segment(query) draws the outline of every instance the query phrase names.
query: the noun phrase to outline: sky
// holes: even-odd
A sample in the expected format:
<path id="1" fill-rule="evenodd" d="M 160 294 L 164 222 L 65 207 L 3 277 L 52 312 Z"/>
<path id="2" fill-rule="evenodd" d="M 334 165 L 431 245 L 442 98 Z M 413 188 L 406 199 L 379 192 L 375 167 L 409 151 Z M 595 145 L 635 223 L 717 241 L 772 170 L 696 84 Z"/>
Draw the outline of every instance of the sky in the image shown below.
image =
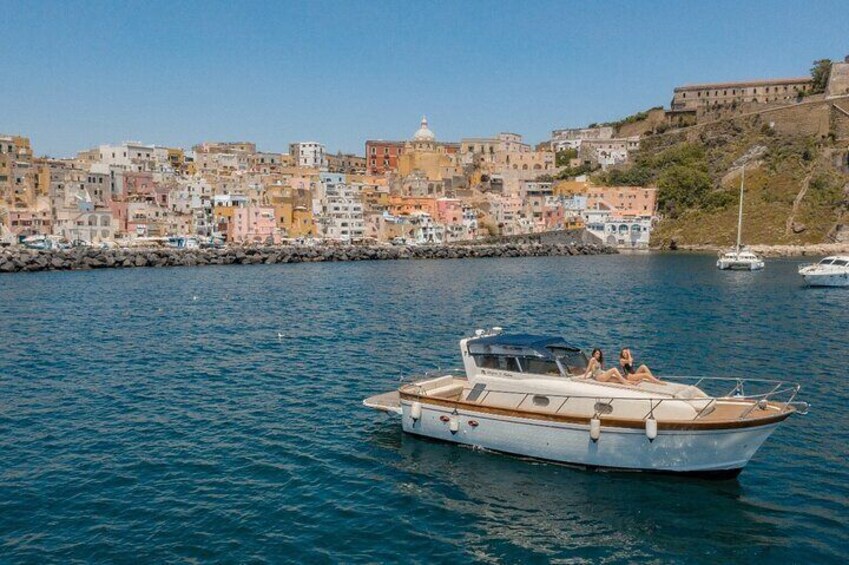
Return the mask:
<path id="1" fill-rule="evenodd" d="M 36 154 L 63 157 L 100 144 L 136 140 L 146 143 L 188 148 L 202 141 L 253 140 L 262 151 L 287 152 L 290 142 L 312 140 L 323 142 L 329 151 L 363 153 L 365 139 L 409 139 L 425 114 L 439 140 L 492 136 L 502 131 L 521 133 L 532 144 L 549 138 L 551 130 L 613 120 L 653 106 L 668 106 L 674 86 L 688 83 L 805 76 L 816 58 L 843 59 L 849 52 L 849 13 L 845 1 L 580 1 L 347 2 L 159 1 L 49 2 L 0 0 L 0 93 L 0 133 L 29 136 Z"/>

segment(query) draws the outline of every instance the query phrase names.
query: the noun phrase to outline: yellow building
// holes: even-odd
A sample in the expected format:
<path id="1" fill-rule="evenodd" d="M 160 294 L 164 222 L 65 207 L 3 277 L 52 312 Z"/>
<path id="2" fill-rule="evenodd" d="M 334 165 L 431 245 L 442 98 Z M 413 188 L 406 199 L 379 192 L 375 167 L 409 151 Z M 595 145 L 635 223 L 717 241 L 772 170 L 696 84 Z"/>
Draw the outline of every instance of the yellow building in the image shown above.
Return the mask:
<path id="1" fill-rule="evenodd" d="M 267 198 L 274 208 L 275 220 L 278 228 L 282 229 L 288 237 L 304 237 L 314 234 L 315 226 L 312 211 L 312 195 L 308 189 L 300 189 L 287 186 L 275 186 L 267 194 Z"/>
<path id="2" fill-rule="evenodd" d="M 185 164 L 185 155 L 183 150 L 179 148 L 167 148 L 167 158 L 169 163 L 175 171 L 181 171 Z"/>
<path id="3" fill-rule="evenodd" d="M 428 180 L 439 181 L 443 180 L 443 170 L 453 167 L 453 161 L 446 148 L 436 142 L 435 134 L 428 127 L 427 119 L 423 116 L 420 129 L 416 132 L 411 140 L 406 143 L 403 153 L 398 157 L 398 172 L 403 178 L 416 171 L 421 171 Z"/>
<path id="4" fill-rule="evenodd" d="M 552 191 L 555 196 L 570 196 L 578 194 L 587 194 L 589 188 L 589 183 L 585 181 L 571 181 L 563 180 L 555 183 L 552 187 Z"/>

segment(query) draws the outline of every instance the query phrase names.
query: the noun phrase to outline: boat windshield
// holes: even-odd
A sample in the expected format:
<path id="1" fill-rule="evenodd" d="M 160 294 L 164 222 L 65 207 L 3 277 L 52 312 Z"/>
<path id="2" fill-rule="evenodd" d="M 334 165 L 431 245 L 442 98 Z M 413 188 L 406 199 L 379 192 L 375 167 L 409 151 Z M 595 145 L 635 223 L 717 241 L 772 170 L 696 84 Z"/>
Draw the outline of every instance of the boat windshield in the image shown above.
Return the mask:
<path id="1" fill-rule="evenodd" d="M 583 375 L 586 371 L 588 360 L 585 354 L 581 351 L 565 348 L 551 347 L 550 349 L 555 357 L 570 376 L 576 376 Z"/>
<path id="2" fill-rule="evenodd" d="M 834 258 L 830 257 L 829 257 L 822 259 L 819 263 L 819 265 L 830 265 L 834 262 Z"/>

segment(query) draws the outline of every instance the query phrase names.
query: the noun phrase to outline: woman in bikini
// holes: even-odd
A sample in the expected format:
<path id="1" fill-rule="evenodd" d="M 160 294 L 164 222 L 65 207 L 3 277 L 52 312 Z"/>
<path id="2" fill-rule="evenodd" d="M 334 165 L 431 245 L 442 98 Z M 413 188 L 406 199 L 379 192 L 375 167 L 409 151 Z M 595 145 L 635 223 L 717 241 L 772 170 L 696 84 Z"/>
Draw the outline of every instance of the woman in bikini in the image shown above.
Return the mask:
<path id="1" fill-rule="evenodd" d="M 644 381 L 665 385 L 666 384 L 652 374 L 650 370 L 645 364 L 641 365 L 636 370 L 634 367 L 635 363 L 629 348 L 623 348 L 620 352 L 620 357 L 619 357 L 622 373 L 627 380 L 635 384 Z"/>
<path id="2" fill-rule="evenodd" d="M 628 385 L 632 385 L 632 383 L 625 379 L 615 367 L 605 371 L 604 364 L 603 354 L 599 348 L 594 348 L 589 360 L 586 371 L 582 378 L 587 378 L 591 377 L 600 382 L 616 382 Z"/>

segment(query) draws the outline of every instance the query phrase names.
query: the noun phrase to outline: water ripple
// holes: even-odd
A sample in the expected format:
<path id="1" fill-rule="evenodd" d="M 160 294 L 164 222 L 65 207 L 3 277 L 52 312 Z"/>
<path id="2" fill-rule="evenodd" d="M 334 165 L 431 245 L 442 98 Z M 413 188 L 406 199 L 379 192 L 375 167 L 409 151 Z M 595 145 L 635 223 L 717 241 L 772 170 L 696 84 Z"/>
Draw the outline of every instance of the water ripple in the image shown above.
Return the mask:
<path id="1" fill-rule="evenodd" d="M 555 563 L 680 562 L 845 562 L 849 555 L 845 518 L 849 513 L 849 393 L 845 387 L 847 292 L 801 287 L 793 260 L 771 260 L 763 273 L 718 273 L 710 256 L 642 256 L 282 265 L 53 273 L 0 276 L 0 560 L 18 562 L 116 561 L 261 562 L 548 562 Z M 362 397 L 395 387 L 400 375 L 429 368 L 458 366 L 457 339 L 474 328 L 494 325 L 522 331 L 560 333 L 585 346 L 601 346 L 611 358 L 623 343 L 661 372 L 764 375 L 797 379 L 814 407 L 810 417 L 790 419 L 766 444 L 738 481 L 716 483 L 636 474 L 594 473 L 404 436 L 393 419 L 361 409 Z"/>

